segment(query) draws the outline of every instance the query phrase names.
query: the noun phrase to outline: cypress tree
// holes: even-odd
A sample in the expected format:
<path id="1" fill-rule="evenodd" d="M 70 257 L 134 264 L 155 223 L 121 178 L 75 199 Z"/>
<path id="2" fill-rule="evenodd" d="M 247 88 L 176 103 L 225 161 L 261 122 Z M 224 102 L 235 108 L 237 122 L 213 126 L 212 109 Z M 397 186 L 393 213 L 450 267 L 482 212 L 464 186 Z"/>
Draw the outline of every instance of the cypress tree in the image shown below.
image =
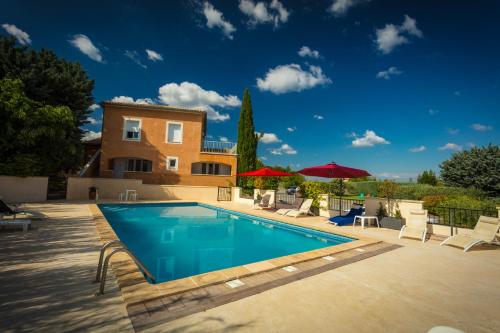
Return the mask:
<path id="1" fill-rule="evenodd" d="M 238 125 L 238 130 L 237 153 L 238 154 L 237 169 L 238 173 L 255 170 L 257 158 L 256 159 L 258 139 L 259 138 L 255 131 L 253 120 L 253 113 L 249 90 L 248 88 L 244 91 L 240 114 L 240 117 Z M 243 187 L 250 187 L 253 182 L 245 177 L 238 177 L 237 182 L 238 186 Z"/>

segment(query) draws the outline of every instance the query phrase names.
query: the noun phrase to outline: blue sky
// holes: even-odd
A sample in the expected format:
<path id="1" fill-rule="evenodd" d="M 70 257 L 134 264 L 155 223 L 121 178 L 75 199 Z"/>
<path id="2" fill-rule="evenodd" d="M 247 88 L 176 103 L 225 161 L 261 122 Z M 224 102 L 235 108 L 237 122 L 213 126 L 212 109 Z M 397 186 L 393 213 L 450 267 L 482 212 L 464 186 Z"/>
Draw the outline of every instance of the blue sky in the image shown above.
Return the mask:
<path id="1" fill-rule="evenodd" d="M 0 13 L 1 34 L 15 35 L 19 42 L 37 49 L 48 48 L 70 61 L 79 61 L 95 83 L 95 102 L 114 99 L 146 103 L 150 102 L 206 109 L 209 114 L 208 134 L 215 139 L 236 140 L 240 98 L 245 87 L 250 88 L 257 130 L 266 134 L 259 145 L 259 154 L 266 164 L 300 168 L 334 161 L 340 164 L 365 169 L 378 177 L 412 178 L 425 169 L 438 170 L 438 164 L 457 150 L 500 142 L 500 3 L 496 1 L 457 2 L 453 1 L 342 0 L 308 1 L 162 1 L 2 1 Z M 102 110 L 96 107 L 87 130 L 99 133 Z"/>

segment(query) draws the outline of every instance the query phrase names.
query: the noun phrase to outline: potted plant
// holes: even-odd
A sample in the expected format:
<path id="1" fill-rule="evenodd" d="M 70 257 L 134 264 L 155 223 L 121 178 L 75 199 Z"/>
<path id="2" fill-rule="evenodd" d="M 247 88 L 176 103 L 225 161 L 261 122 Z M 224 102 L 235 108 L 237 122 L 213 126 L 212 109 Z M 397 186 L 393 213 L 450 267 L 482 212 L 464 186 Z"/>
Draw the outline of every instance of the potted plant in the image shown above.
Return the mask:
<path id="1" fill-rule="evenodd" d="M 89 200 L 96 200 L 97 196 L 97 194 L 98 188 L 94 186 L 90 186 L 92 187 L 89 187 Z"/>
<path id="2" fill-rule="evenodd" d="M 392 181 L 386 180 L 381 184 L 379 185 L 378 192 L 381 196 L 385 198 L 387 203 L 387 210 L 383 207 L 382 203 L 379 203 L 379 209 L 377 212 L 377 216 L 379 217 L 380 225 L 385 228 L 400 230 L 405 223 L 405 221 L 402 217 L 398 206 L 394 199 L 397 192 L 399 188 L 399 185 Z"/>

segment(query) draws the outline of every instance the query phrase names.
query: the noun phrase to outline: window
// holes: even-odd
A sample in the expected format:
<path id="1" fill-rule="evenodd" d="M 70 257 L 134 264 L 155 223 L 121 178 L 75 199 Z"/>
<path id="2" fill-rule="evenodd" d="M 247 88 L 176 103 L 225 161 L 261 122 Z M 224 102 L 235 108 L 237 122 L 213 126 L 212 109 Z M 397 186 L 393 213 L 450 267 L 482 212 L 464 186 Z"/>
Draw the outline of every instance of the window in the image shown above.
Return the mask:
<path id="1" fill-rule="evenodd" d="M 192 164 L 191 171 L 192 174 L 213 175 L 231 175 L 231 166 L 229 165 L 224 164 L 220 163 L 214 163 L 198 162 Z"/>
<path id="2" fill-rule="evenodd" d="M 138 159 L 128 159 L 127 164 L 127 170 L 125 171 L 132 172 L 152 172 L 152 162 L 148 160 Z"/>
<path id="3" fill-rule="evenodd" d="M 178 157 L 172 157 L 168 156 L 166 160 L 167 160 L 167 170 L 178 170 Z"/>
<path id="4" fill-rule="evenodd" d="M 167 122 L 167 143 L 180 144 L 182 143 L 183 133 L 183 125 L 182 123 L 174 122 Z"/>
<path id="5" fill-rule="evenodd" d="M 141 137 L 141 120 L 139 119 L 133 119 L 125 118 L 124 123 L 123 134 L 123 138 L 124 140 L 135 141 L 140 141 Z"/>

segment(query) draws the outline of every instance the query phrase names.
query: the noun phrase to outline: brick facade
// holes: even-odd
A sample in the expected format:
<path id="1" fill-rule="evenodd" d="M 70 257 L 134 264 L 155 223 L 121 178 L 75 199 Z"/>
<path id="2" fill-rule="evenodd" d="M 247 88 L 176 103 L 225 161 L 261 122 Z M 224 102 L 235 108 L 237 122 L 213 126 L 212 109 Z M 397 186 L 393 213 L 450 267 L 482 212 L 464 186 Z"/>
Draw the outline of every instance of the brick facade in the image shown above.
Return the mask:
<path id="1" fill-rule="evenodd" d="M 106 177 L 142 179 L 144 183 L 157 184 L 229 186 L 236 183 L 236 155 L 227 153 L 210 153 L 202 152 L 202 148 L 206 125 L 206 113 L 201 111 L 174 108 L 165 106 L 129 104 L 105 102 L 104 107 L 100 168 L 99 177 Z M 148 160 L 152 162 L 152 172 L 135 172 L 125 171 L 119 175 L 113 169 L 117 160 L 131 158 Z M 230 166 L 230 175 L 204 175 L 192 174 L 192 163 L 203 162 L 219 163 Z M 126 118 L 140 120 L 140 140 L 136 141 L 124 140 L 124 126 Z M 182 123 L 182 143 L 167 143 L 167 122 Z M 178 157 L 178 170 L 167 170 L 167 157 Z"/>

